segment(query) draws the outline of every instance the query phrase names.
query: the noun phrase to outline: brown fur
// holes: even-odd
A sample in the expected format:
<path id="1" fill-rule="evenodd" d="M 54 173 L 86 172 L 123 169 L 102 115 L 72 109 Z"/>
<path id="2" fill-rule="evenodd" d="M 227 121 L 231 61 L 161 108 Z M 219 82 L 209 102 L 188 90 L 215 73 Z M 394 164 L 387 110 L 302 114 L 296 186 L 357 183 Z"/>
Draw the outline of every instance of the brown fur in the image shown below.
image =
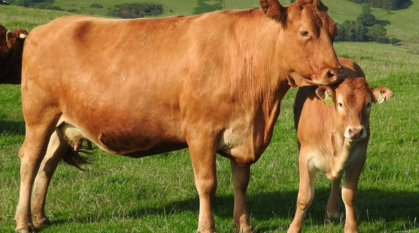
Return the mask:
<path id="1" fill-rule="evenodd" d="M 334 35 L 329 26 L 335 24 L 323 9 L 308 1 L 301 8 L 294 5 L 282 7 L 277 0 L 260 0 L 264 10 L 220 11 L 191 16 L 150 19 L 117 20 L 78 16 L 62 17 L 33 30 L 26 40 L 22 64 L 22 105 L 27 128 L 25 141 L 20 151 L 21 165 L 30 168 L 21 171 L 22 185 L 16 217 L 17 229 L 28 229 L 26 216 L 31 214 L 44 217 L 44 208 L 47 186 L 58 162 L 69 146 L 77 148 L 81 140 L 89 140 L 110 153 L 136 157 L 141 157 L 189 147 L 194 170 L 195 182 L 200 200 L 198 227 L 200 232 L 215 232 L 215 225 L 211 211 L 211 199 L 216 190 L 215 161 L 216 152 L 230 159 L 235 192 L 234 222 L 240 232 L 251 232 L 245 196 L 251 165 L 259 159 L 271 140 L 274 125 L 279 114 L 281 100 L 290 86 L 338 83 L 342 80 L 342 68 L 338 61 L 332 45 Z M 31 213 L 27 213 L 29 202 L 34 170 L 40 164 L 40 158 L 44 158 L 36 176 L 34 188 L 38 194 L 32 202 Z M 60 128 L 60 134 L 56 132 L 58 122 L 65 122 L 64 128 Z M 306 35 L 300 32 L 301 28 L 310 32 Z"/>
<path id="2" fill-rule="evenodd" d="M 21 38 L 29 34 L 26 31 L 20 28 L 14 31 L 7 31 L 4 26 L 0 25 L 0 84 L 21 84 L 22 55 L 25 38 Z"/>
<path id="3" fill-rule="evenodd" d="M 369 123 L 370 108 L 372 102 L 377 102 L 377 98 L 384 94 L 388 100 L 391 96 L 391 91 L 385 87 L 380 87 L 373 89 L 366 82 L 364 73 L 360 67 L 350 59 L 339 58 L 347 77 L 341 84 L 317 87 L 307 87 L 299 88 L 295 101 L 294 112 L 294 121 L 297 132 L 300 152 L 299 159 L 300 186 L 295 217 L 289 228 L 288 233 L 301 232 L 303 216 L 310 205 L 314 195 L 314 178 L 317 171 L 323 171 L 328 179 L 333 180 L 332 190 L 327 207 L 329 217 L 340 218 L 339 201 L 339 191 L 341 176 L 346 172 L 345 180 L 342 189 L 342 196 L 346 209 L 346 215 L 345 232 L 357 232 L 357 225 L 355 220 L 354 205 L 359 175 L 365 162 L 367 146 L 370 134 Z M 334 104 L 327 106 L 323 102 L 326 97 L 326 92 L 333 100 Z"/>

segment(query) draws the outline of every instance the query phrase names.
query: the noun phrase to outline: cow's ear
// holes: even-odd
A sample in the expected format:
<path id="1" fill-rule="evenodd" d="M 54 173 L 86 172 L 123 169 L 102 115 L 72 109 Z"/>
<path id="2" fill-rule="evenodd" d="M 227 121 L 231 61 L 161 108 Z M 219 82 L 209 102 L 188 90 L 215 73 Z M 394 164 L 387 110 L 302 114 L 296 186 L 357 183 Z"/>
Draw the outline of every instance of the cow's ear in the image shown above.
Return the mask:
<path id="1" fill-rule="evenodd" d="M 259 0 L 261 6 L 264 13 L 270 18 L 276 20 L 280 22 L 284 19 L 285 15 L 285 11 L 283 6 L 281 6 L 278 0 Z"/>
<path id="2" fill-rule="evenodd" d="M 382 86 L 381 86 L 372 90 L 374 96 L 373 101 L 378 104 L 382 103 L 387 100 L 392 96 L 392 92 L 389 88 Z"/>
<path id="3" fill-rule="evenodd" d="M 316 92 L 317 96 L 323 101 L 325 105 L 333 105 L 334 103 L 334 93 L 333 89 L 329 86 L 321 86 L 317 88 L 315 92 Z"/>
<path id="4" fill-rule="evenodd" d="M 14 31 L 8 31 L 6 34 L 6 40 L 8 48 L 10 48 L 14 45 L 17 40 L 24 40 L 28 34 L 25 30 L 21 29 L 18 29 Z"/>

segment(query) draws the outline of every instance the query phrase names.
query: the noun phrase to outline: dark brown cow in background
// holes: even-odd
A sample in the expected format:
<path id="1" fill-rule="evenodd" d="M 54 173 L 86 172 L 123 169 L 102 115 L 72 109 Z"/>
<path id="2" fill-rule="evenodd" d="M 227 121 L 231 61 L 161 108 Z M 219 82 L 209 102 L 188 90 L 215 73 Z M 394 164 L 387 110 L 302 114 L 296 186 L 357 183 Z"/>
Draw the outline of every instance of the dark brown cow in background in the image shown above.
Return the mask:
<path id="1" fill-rule="evenodd" d="M 350 59 L 338 58 L 344 69 L 347 77 L 342 83 L 329 86 L 299 88 L 295 101 L 294 112 L 294 121 L 297 132 L 300 152 L 299 159 L 300 186 L 299 190 L 295 217 L 289 228 L 288 233 L 301 232 L 303 218 L 314 197 L 314 179 L 317 171 L 324 171 L 328 179 L 333 180 L 331 194 L 327 206 L 327 212 L 330 218 L 340 218 L 339 191 L 342 175 L 346 171 L 345 180 L 342 187 L 342 198 L 345 204 L 346 214 L 345 233 L 357 232 L 354 207 L 356 196 L 358 180 L 366 159 L 367 146 L 370 134 L 369 123 L 370 112 L 372 103 L 380 103 L 391 98 L 392 92 L 386 87 L 379 87 L 372 89 L 365 80 L 365 75 L 359 66 Z"/>
<path id="2" fill-rule="evenodd" d="M 28 33 L 24 30 L 20 28 L 14 31 L 7 31 L 4 26 L 0 25 L 0 84 L 20 84 L 21 82 L 22 55 L 23 51 L 24 41 Z"/>
<path id="3" fill-rule="evenodd" d="M 136 158 L 189 147 L 200 203 L 198 227 L 199 232 L 216 232 L 211 210 L 211 200 L 216 190 L 216 152 L 230 159 L 234 189 L 234 222 L 239 232 L 251 232 L 246 197 L 250 166 L 258 160 L 270 142 L 274 125 L 279 114 L 281 100 L 291 86 L 299 86 L 337 83 L 342 81 L 343 70 L 332 46 L 336 28 L 325 7 L 319 0 L 299 0 L 287 7 L 281 6 L 277 0 L 260 0 L 262 9 L 220 11 L 191 16 L 150 19 L 119 20 L 77 16 L 59 18 L 46 25 L 34 29 L 26 39 L 22 64 L 22 98 L 23 112 L 26 123 L 26 139 L 19 153 L 21 161 L 21 186 L 16 214 L 17 232 L 28 232 L 32 222 L 36 228 L 49 222 L 44 211 L 48 185 L 59 161 L 71 151 L 77 152 L 83 140 L 92 142 L 105 151 Z M 33 198 L 30 203 L 32 186 Z"/>

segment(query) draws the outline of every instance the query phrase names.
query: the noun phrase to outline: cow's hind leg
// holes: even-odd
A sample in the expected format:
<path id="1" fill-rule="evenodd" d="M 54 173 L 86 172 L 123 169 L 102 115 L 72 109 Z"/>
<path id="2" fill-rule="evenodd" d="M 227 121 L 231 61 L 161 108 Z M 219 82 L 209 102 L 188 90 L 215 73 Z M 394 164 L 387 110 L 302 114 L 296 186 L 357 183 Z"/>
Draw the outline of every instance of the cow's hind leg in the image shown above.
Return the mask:
<path id="1" fill-rule="evenodd" d="M 327 213 L 329 218 L 334 219 L 339 219 L 340 215 L 340 206 L 339 201 L 340 195 L 340 189 L 341 177 L 338 178 L 332 181 L 332 187 L 331 192 L 327 205 Z"/>
<path id="2" fill-rule="evenodd" d="M 34 180 L 46 151 L 47 146 L 50 136 L 54 130 L 55 125 L 54 118 L 50 122 L 45 124 L 41 121 L 37 124 L 29 124 L 26 120 L 26 133 L 25 140 L 19 152 L 20 162 L 21 160 L 20 175 L 21 179 L 19 197 L 15 218 L 17 226 L 16 227 L 16 231 L 21 233 L 33 231 L 30 206 L 31 191 Z"/>
<path id="3" fill-rule="evenodd" d="M 54 132 L 51 136 L 48 146 L 46 154 L 41 164 L 35 179 L 32 197 L 31 209 L 32 215 L 32 222 L 36 228 L 49 224 L 49 220 L 45 214 L 45 203 L 48 187 L 51 179 L 56 169 L 64 154 L 70 149 L 70 145 L 57 135 L 57 132 Z"/>
<path id="4" fill-rule="evenodd" d="M 232 177 L 234 189 L 234 212 L 233 216 L 235 225 L 237 229 L 237 232 L 243 233 L 247 233 L 252 232 L 246 201 L 246 195 L 247 187 L 249 182 L 250 174 L 250 166 L 241 166 L 232 159 L 230 161 L 232 172 Z"/>
<path id="5" fill-rule="evenodd" d="M 217 185 L 216 176 L 216 153 L 214 140 L 209 136 L 199 136 L 195 135 L 195 137 L 191 137 L 191 140 L 188 140 L 188 144 L 195 176 L 195 182 L 199 197 L 200 204 L 199 211 L 198 232 L 205 233 L 212 233 L 216 231 L 211 209 L 211 200 L 215 194 Z"/>

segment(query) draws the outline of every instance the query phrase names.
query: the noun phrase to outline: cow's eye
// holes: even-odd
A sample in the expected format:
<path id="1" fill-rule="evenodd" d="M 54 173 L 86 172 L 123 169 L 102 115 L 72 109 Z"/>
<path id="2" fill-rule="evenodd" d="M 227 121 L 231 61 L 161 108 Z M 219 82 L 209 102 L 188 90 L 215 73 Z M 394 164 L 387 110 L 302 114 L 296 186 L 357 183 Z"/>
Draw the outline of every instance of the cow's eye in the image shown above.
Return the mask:
<path id="1" fill-rule="evenodd" d="M 341 101 L 340 103 L 339 101 L 338 106 L 342 108 L 343 107 L 343 103 Z"/>
<path id="2" fill-rule="evenodd" d="M 299 31 L 299 32 L 302 37 L 309 37 L 309 32 L 306 30 L 303 30 Z"/>

